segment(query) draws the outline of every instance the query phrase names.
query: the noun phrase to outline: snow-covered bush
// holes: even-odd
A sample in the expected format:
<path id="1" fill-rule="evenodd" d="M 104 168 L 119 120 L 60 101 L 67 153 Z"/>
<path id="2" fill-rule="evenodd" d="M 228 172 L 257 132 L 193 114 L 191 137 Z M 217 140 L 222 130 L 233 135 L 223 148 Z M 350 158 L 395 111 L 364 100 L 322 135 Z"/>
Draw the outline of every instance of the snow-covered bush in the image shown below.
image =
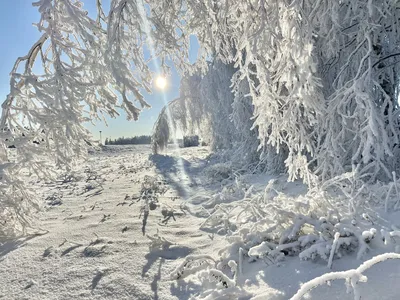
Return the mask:
<path id="1" fill-rule="evenodd" d="M 400 234 L 397 228 L 381 222 L 378 215 L 374 215 L 373 210 L 367 210 L 365 205 L 358 207 L 360 198 L 365 197 L 366 202 L 373 199 L 379 193 L 377 189 L 373 195 L 370 190 L 358 189 L 354 190 L 355 195 L 346 195 L 339 187 L 346 191 L 351 184 L 345 182 L 350 179 L 352 175 L 348 174 L 327 182 L 323 187 L 311 189 L 304 195 L 290 196 L 282 192 L 283 186 L 276 178 L 270 181 L 263 192 L 256 191 L 245 184 L 237 185 L 232 185 L 228 193 L 229 184 L 202 205 L 208 210 L 209 215 L 201 225 L 201 229 L 226 236 L 228 245 L 220 250 L 216 258 L 215 268 L 230 278 L 234 275 L 230 271 L 230 261 L 236 262 L 240 270 L 244 260 L 246 263 L 262 262 L 268 265 L 275 264 L 289 256 L 295 256 L 302 260 L 322 260 L 326 262 L 328 269 L 332 267 L 334 260 L 355 252 L 359 260 L 370 250 L 389 251 L 399 251 Z M 380 194 L 380 203 L 383 210 L 386 194 Z M 351 198 L 353 205 L 347 205 Z"/>
<path id="2" fill-rule="evenodd" d="M 203 173 L 206 178 L 211 182 L 220 182 L 225 179 L 233 178 L 234 176 L 234 171 L 232 167 L 229 163 L 217 163 L 211 165 L 204 169 Z"/>
<path id="3" fill-rule="evenodd" d="M 228 276 L 217 268 L 215 260 L 212 257 L 204 255 L 188 255 L 184 260 L 170 275 L 170 279 L 175 280 L 183 279 L 188 276 L 196 274 L 202 283 L 204 290 L 201 294 L 196 296 L 196 299 L 215 299 L 215 297 L 222 296 L 229 299 L 247 296 L 249 296 L 249 294 L 237 286 L 238 270 L 238 266 L 235 261 L 229 261 L 229 267 L 231 268 L 232 278 Z"/>
<path id="4" fill-rule="evenodd" d="M 159 196 L 163 195 L 167 191 L 167 187 L 163 182 L 162 178 L 151 176 L 146 175 L 141 183 L 141 187 L 140 192 L 138 197 L 134 197 L 139 201 L 143 201 L 143 205 L 142 209 L 146 215 L 149 211 L 149 210 L 153 210 L 157 208 L 159 200 Z"/>
<path id="5" fill-rule="evenodd" d="M 183 139 L 183 147 L 190 147 L 199 146 L 199 137 L 196 135 L 192 136 L 184 136 Z"/>
<path id="6" fill-rule="evenodd" d="M 215 267 L 215 261 L 212 257 L 203 255 L 189 255 L 187 256 L 186 256 L 183 262 L 173 271 L 172 271 L 170 275 L 170 279 L 175 280 L 181 279 L 192 274 L 194 274 L 200 271 L 201 270 L 206 269 L 210 267 Z"/>

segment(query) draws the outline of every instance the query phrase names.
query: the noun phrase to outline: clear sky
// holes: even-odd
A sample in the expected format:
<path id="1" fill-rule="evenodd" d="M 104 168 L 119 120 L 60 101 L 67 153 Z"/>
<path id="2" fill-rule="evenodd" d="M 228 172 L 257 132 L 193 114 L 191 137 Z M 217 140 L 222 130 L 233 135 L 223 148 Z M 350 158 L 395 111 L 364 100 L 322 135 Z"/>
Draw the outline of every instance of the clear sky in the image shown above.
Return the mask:
<path id="1" fill-rule="evenodd" d="M 0 68 L 0 102 L 2 103 L 6 97 L 9 91 L 9 74 L 14 64 L 17 57 L 26 55 L 32 45 L 40 36 L 36 28 L 31 24 L 39 21 L 40 16 L 36 7 L 31 6 L 33 1 L 27 0 L 0 0 L 0 9 L 1 13 L 0 24 L 0 55 L 1 59 Z M 163 95 L 161 91 L 155 90 L 152 95 L 145 94 L 145 98 L 152 108 L 144 110 L 141 114 L 138 121 L 127 121 L 125 112 L 119 110 L 120 116 L 116 119 L 107 118 L 108 127 L 102 123 L 97 123 L 93 126 L 89 124 L 86 126 L 97 140 L 101 129 L 103 139 L 107 138 L 128 137 L 136 135 L 151 134 L 152 128 L 155 121 L 164 104 Z M 167 101 L 175 99 L 179 94 L 179 87 L 180 77 L 174 68 L 172 68 L 172 76 L 168 80 L 168 87 L 165 92 Z M 95 6 L 96 0 L 82 0 L 86 9 L 92 14 L 95 10 Z M 192 42 L 196 45 L 192 47 L 190 55 L 192 62 L 196 58 L 197 50 L 196 39 L 193 37 Z"/>

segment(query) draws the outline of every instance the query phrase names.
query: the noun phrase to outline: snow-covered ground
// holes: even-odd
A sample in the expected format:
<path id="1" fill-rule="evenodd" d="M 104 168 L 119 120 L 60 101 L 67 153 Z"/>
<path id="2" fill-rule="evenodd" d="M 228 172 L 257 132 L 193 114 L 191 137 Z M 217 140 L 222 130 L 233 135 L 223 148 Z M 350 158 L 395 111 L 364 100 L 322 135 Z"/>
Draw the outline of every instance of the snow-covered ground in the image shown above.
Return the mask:
<path id="1" fill-rule="evenodd" d="M 0 298 L 5 299 L 187 299 L 290 299 L 302 284 L 329 271 L 339 271 L 357 268 L 363 261 L 384 251 L 380 248 L 372 249 L 360 260 L 356 260 L 356 253 L 350 253 L 342 258 L 334 260 L 332 270 L 328 269 L 325 261 L 301 261 L 298 256 L 287 256 L 280 262 L 257 261 L 253 263 L 243 261 L 243 269 L 237 279 L 237 287 L 219 288 L 222 282 L 211 282 L 211 273 L 188 274 L 176 280 L 178 268 L 189 254 L 196 258 L 205 254 L 218 261 L 233 242 L 226 238 L 224 227 L 215 226 L 216 230 L 207 225 L 210 221 L 210 211 L 219 204 L 235 200 L 220 191 L 240 185 L 245 190 L 253 184 L 253 191 L 263 191 L 272 177 L 267 175 L 243 175 L 240 183 L 226 176 L 226 172 L 218 173 L 209 170 L 223 170 L 223 165 L 213 168 L 214 161 L 208 159 L 209 151 L 203 147 L 170 150 L 166 155 L 151 155 L 149 146 L 109 146 L 91 154 L 80 166 L 56 182 L 31 182 L 46 205 L 38 214 L 35 223 L 36 233 L 23 239 L 7 241 L 0 246 Z M 368 283 L 359 283 L 362 299 L 400 299 L 400 261 L 392 260 L 378 264 L 364 273 L 368 276 Z M 311 292 L 309 299 L 353 299 L 353 294 L 347 294 L 343 279 L 317 288 Z M 297 195 L 305 192 L 305 187 L 300 183 L 286 183 L 284 176 L 276 178 L 275 187 L 289 195 Z M 143 209 L 145 203 L 143 192 L 148 196 L 150 210 Z M 151 189 L 159 190 L 157 194 L 146 194 Z M 231 271 L 227 269 L 226 274 L 233 280 Z"/>

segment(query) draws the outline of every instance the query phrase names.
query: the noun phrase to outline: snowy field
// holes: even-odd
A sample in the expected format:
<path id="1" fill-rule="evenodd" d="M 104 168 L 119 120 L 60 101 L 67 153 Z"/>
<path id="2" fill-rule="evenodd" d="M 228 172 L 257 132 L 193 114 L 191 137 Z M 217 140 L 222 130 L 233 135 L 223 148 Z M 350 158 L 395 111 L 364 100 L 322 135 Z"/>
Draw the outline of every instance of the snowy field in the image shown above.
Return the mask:
<path id="1" fill-rule="evenodd" d="M 342 258 L 333 260 L 332 270 L 328 269 L 325 260 L 300 260 L 298 255 L 287 255 L 282 259 L 274 261 L 266 257 L 252 261 L 246 256 L 241 264 L 242 270 L 235 275 L 229 268 L 220 268 L 230 281 L 210 271 L 205 265 L 226 260 L 230 253 L 237 252 L 232 227 L 228 220 L 221 223 L 210 217 L 212 213 L 240 197 L 235 197 L 239 190 L 254 194 L 265 189 L 271 177 L 267 175 L 253 175 L 233 176 L 214 160 L 208 158 L 209 151 L 204 147 L 169 150 L 166 155 L 152 155 L 149 146 L 109 146 L 100 151 L 95 151 L 73 171 L 60 177 L 56 182 L 31 182 L 45 204 L 35 220 L 36 233 L 23 239 L 8 241 L 0 246 L 0 299 L 232 299 L 290 299 L 302 284 L 329 271 L 342 271 L 356 268 L 364 261 L 388 250 L 381 247 L 371 248 L 360 260 L 356 259 L 357 253 L 351 252 Z M 368 277 L 368 283 L 359 283 L 361 299 L 400 299 L 400 260 L 390 260 L 373 266 L 363 274 Z M 307 297 L 311 299 L 353 299 L 354 295 L 346 292 L 344 280 L 338 280 L 314 289 Z M 300 182 L 287 183 L 285 176 L 275 178 L 273 189 L 290 197 L 305 194 L 305 188 Z M 190 263 L 182 265 L 188 255 L 202 263 L 188 267 Z M 399 220 L 397 215 L 390 215 L 391 220 Z M 236 277 L 237 285 L 232 287 Z M 200 272 L 194 272 L 196 266 Z"/>

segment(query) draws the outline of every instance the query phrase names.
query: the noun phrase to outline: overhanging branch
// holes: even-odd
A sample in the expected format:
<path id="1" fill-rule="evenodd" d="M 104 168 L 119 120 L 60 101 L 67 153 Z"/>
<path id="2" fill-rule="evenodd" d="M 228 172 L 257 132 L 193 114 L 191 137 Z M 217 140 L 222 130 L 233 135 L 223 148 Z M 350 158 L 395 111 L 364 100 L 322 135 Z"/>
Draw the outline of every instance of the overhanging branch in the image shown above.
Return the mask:
<path id="1" fill-rule="evenodd" d="M 10 85 L 12 90 L 13 75 L 17 70 L 19 65 L 22 61 L 26 61 L 25 68 L 25 73 L 29 73 L 32 68 L 39 52 L 46 41 L 48 37 L 47 34 L 43 34 L 39 40 L 33 45 L 26 56 L 20 57 L 17 59 L 12 70 L 11 74 L 11 78 Z M 0 124 L 0 129 L 4 129 L 5 127 L 6 120 L 8 116 L 11 105 L 14 97 L 9 94 L 6 99 L 3 103 L 1 107 L 2 107 L 2 114 Z M 23 78 L 18 82 L 17 87 L 18 90 L 22 88 L 25 82 Z"/>

